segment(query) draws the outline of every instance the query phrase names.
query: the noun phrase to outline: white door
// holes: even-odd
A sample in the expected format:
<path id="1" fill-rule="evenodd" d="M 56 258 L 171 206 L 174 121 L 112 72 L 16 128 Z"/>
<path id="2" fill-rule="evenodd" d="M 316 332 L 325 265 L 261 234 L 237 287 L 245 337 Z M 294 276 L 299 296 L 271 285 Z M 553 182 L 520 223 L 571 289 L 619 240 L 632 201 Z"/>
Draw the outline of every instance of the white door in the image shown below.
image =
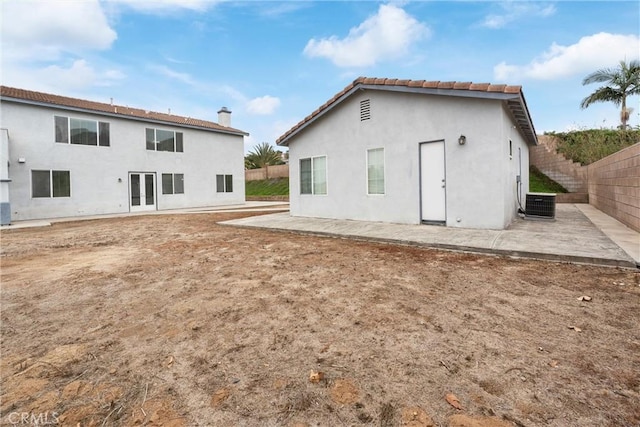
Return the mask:
<path id="1" fill-rule="evenodd" d="M 155 194 L 156 190 L 155 177 L 155 173 L 129 173 L 130 212 L 153 210 L 156 210 L 156 198 Z"/>
<path id="2" fill-rule="evenodd" d="M 423 222 L 442 223 L 446 222 L 446 192 L 445 169 L 445 149 L 444 141 L 436 141 L 420 144 L 420 171 L 421 205 L 421 219 Z"/>

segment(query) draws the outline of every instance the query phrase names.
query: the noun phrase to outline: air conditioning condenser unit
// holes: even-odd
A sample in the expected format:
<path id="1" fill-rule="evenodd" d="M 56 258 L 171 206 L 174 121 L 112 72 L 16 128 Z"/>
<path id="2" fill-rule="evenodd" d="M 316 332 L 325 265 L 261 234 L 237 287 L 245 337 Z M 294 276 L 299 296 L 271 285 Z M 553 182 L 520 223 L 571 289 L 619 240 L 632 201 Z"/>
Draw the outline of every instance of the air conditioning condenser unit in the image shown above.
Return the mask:
<path id="1" fill-rule="evenodd" d="M 554 219 L 555 217 L 556 194 L 552 193 L 526 193 L 525 218 L 540 219 Z"/>

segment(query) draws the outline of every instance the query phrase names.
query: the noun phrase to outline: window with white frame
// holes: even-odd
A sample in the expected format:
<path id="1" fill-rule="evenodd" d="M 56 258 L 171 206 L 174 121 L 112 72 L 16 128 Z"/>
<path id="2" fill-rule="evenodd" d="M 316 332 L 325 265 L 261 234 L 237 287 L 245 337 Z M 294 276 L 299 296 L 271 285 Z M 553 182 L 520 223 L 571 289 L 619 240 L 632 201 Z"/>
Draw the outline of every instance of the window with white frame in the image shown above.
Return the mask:
<path id="1" fill-rule="evenodd" d="M 46 170 L 31 170 L 32 197 L 35 198 L 68 197 L 70 197 L 70 171 Z"/>
<path id="2" fill-rule="evenodd" d="M 162 181 L 162 194 L 184 194 L 184 174 L 179 174 L 163 173 L 161 177 Z"/>
<path id="3" fill-rule="evenodd" d="M 229 192 L 233 192 L 233 176 L 231 175 L 224 175 L 220 174 L 222 175 L 216 175 L 216 183 L 217 191 L 218 193 Z"/>
<path id="4" fill-rule="evenodd" d="M 300 194 L 327 195 L 327 160 L 326 156 L 319 156 L 317 157 L 305 158 L 300 160 Z"/>
<path id="5" fill-rule="evenodd" d="M 145 128 L 146 138 L 146 146 L 147 150 L 173 152 L 183 152 L 183 132 L 176 132 L 169 130 L 165 130 L 153 128 Z"/>
<path id="6" fill-rule="evenodd" d="M 384 160 L 384 148 L 378 148 L 376 149 L 371 149 L 367 150 L 367 190 L 369 195 L 381 194 L 385 194 Z"/>
<path id="7" fill-rule="evenodd" d="M 67 143 L 79 145 L 106 146 L 110 146 L 110 126 L 108 122 L 102 122 L 94 120 L 81 119 L 63 116 L 54 116 L 55 126 L 55 142 L 60 143 Z"/>

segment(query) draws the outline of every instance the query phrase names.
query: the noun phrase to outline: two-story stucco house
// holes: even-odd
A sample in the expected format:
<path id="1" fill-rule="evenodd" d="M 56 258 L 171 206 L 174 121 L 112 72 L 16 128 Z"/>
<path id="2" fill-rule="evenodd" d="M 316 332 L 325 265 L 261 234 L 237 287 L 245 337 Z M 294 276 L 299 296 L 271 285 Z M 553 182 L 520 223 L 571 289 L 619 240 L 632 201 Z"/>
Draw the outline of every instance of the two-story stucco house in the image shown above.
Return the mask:
<path id="1" fill-rule="evenodd" d="M 2 138 L 0 174 L 2 221 L 36 219 L 200 207 L 244 203 L 244 137 L 247 133 L 230 126 L 230 111 L 223 107 L 218 113 L 218 123 L 173 115 L 1 86 L 0 103 Z"/>
<path id="2" fill-rule="evenodd" d="M 370 78 L 357 79 L 279 138 L 277 144 L 289 147 L 290 181 L 290 211 L 292 216 L 300 216 L 416 224 L 425 223 L 467 228 L 504 229 L 513 221 L 529 187 L 529 147 L 537 144 L 535 130 L 520 86 Z"/>

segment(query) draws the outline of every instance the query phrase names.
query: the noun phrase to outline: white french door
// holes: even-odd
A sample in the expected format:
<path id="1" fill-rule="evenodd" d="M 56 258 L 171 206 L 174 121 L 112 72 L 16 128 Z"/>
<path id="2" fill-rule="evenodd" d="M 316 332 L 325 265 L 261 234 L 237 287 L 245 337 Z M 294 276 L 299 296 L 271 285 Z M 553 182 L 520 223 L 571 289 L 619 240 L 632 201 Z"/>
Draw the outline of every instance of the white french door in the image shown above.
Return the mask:
<path id="1" fill-rule="evenodd" d="M 130 212 L 156 210 L 156 178 L 155 173 L 147 172 L 134 172 L 129 174 Z"/>

